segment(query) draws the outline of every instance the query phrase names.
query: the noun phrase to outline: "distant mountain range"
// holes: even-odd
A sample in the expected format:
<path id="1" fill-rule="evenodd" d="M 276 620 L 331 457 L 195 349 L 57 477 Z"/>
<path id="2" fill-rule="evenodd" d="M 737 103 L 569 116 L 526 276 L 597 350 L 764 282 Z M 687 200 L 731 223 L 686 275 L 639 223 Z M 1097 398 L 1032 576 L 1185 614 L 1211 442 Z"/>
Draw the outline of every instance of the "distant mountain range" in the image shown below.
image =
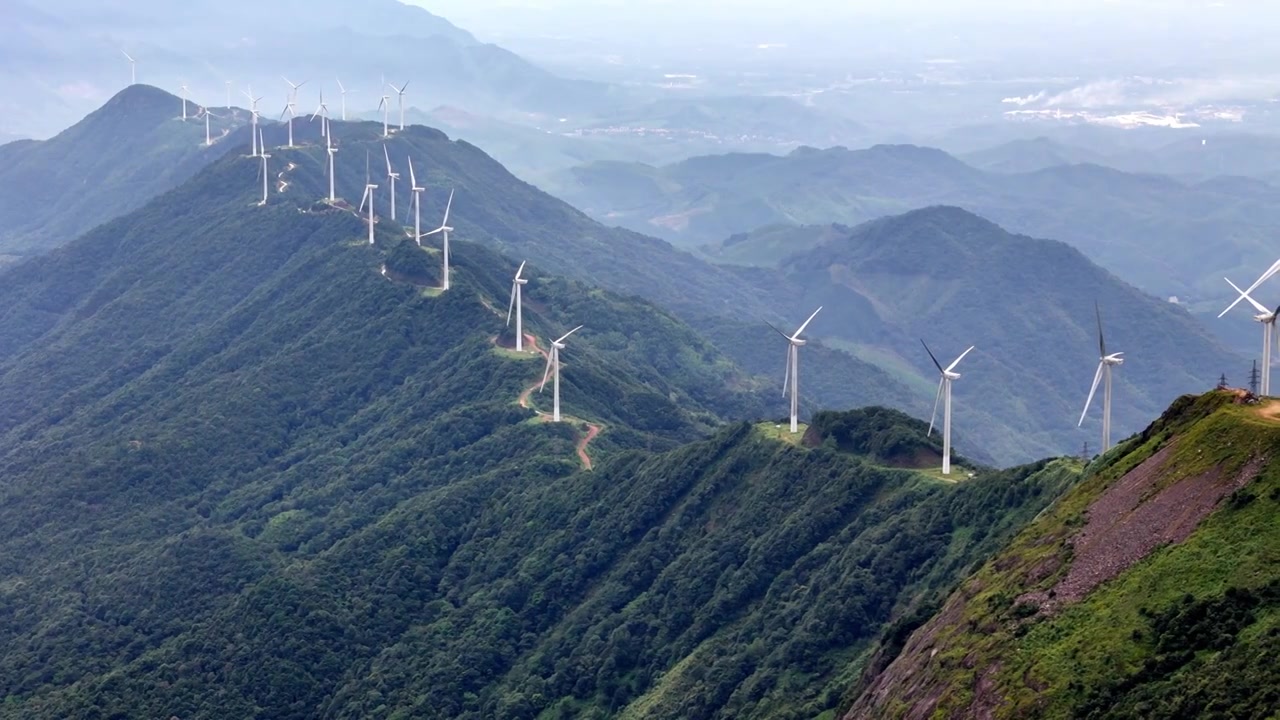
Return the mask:
<path id="1" fill-rule="evenodd" d="M 1097 165 L 1066 165 L 1019 173 L 982 171 L 938 150 L 909 146 L 878 146 L 863 150 L 802 148 L 786 155 L 738 154 L 702 157 L 660 167 L 639 164 L 595 163 L 562 174 L 552 191 L 597 218 L 643 232 L 651 232 L 684 247 L 699 247 L 768 225 L 841 223 L 848 225 L 937 203 L 961 206 L 1017 232 L 1068 241 L 1097 262 L 1149 292 L 1193 302 L 1210 301 L 1215 307 L 1225 295 L 1222 275 L 1253 276 L 1273 260 L 1272 240 L 1280 230 L 1280 190 L 1262 182 L 1185 182 L 1164 176 L 1128 173 Z"/>
<path id="2" fill-rule="evenodd" d="M 239 102 L 247 85 L 265 97 L 263 113 L 274 118 L 284 106 L 288 88 L 281 76 L 307 83 L 300 94 L 301 112 L 311 113 L 318 103 L 316 91 L 323 87 L 332 110 L 338 111 L 338 77 L 348 86 L 350 109 L 377 107 L 380 95 L 390 92 L 383 82 L 409 83 L 410 98 L 431 98 L 431 104 L 450 103 L 476 111 L 514 110 L 559 115 L 595 106 L 609 95 L 606 86 L 560 78 L 499 47 L 479 42 L 472 35 L 423 9 L 393 0 L 375 0 L 357 5 L 290 1 L 266 3 L 200 0 L 179 6 L 159 1 L 91 3 L 77 0 L 45 6 L 17 0 L 6 7 L 6 21 L 0 31 L 0 57 L 7 70 L 0 84 L 0 130 L 42 137 L 67 126 L 130 82 L 130 68 L 122 50 L 137 59 L 137 81 L 173 88 L 187 83 L 198 103 L 226 105 L 226 82 L 232 83 L 233 102 Z"/>
<path id="3" fill-rule="evenodd" d="M 1132 431 L 1176 394 L 1205 387 L 1225 371 L 1234 375 L 1245 363 L 1217 345 L 1175 308 L 1145 297 L 1074 253 L 1055 243 L 1016 237 L 967 213 L 943 208 L 905 215 L 889 225 L 783 233 L 797 244 L 773 242 L 766 267 L 721 266 L 642 234 L 605 227 L 515 177 L 477 148 L 416 125 L 385 143 L 401 177 L 398 213 L 409 212 L 403 156 L 421 157 L 417 177 L 430 188 L 423 201 L 424 228 L 439 218 L 450 187 L 456 191 L 452 221 L 458 235 L 533 264 L 542 272 L 558 273 L 657 303 L 690 324 L 747 373 L 780 383 L 783 349 L 765 323 L 796 325 L 820 304 L 828 307 L 811 328 L 816 341 L 804 350 L 803 414 L 820 409 L 880 404 L 928 416 L 937 382 L 918 341 L 922 337 L 980 345 L 975 361 L 995 352 L 957 392 L 957 447 L 980 461 L 1011 463 L 1074 450 L 1097 433 L 1074 427 L 1091 367 L 1092 301 L 1101 298 L 1117 341 L 1132 353 L 1134 370 L 1121 373 L 1121 393 L 1129 398 L 1116 413 L 1117 432 Z M 155 122 L 137 124 L 143 138 L 192 130 L 165 116 L 176 99 L 153 90 L 133 87 L 89 121 L 67 147 L 93 158 L 110 135 L 93 129 L 130 127 L 108 119 L 150 112 Z M 385 184 L 380 123 L 335 123 L 339 193 L 355 200 L 364 182 L 363 150 L 370 153 L 374 174 Z M 1040 292 L 1021 275 L 1056 263 L 1077 280 L 1075 295 L 1049 293 L 1048 307 L 1062 333 L 1025 325 L 1024 298 Z M 316 124 L 299 123 L 295 136 L 305 147 L 287 154 L 309 171 L 293 181 L 292 190 L 318 198 L 325 194 L 323 149 Z M 900 296 L 860 280 L 871 245 L 895 258 L 909 290 Z M 116 171 L 140 173 L 171 162 L 168 155 L 140 153 L 119 160 Z M 112 182 L 96 191 L 127 193 L 128 204 L 140 205 L 164 183 L 143 186 Z M 60 218 L 61 197 L 54 195 L 28 209 L 39 217 Z M 220 152 L 247 155 L 248 132 L 233 130 Z M 283 126 L 265 126 L 266 141 L 275 148 L 286 142 Z M 769 391 L 762 398 L 767 412 L 782 414 L 781 392 Z M 1161 327 L 1186 349 L 1175 353 L 1148 327 Z M 953 272 L 944 263 L 947 252 L 976 259 Z M 751 234 L 730 247 L 748 252 L 759 240 Z M 944 312 L 952 297 L 965 297 L 963 312 Z M 246 203 L 255 190 L 251 175 L 245 181 Z M 1078 383 L 1044 379 L 1081 374 Z M 44 248 L 66 239 L 53 233 Z M 1061 351 L 1066 337 L 1074 351 Z M 1000 263 L 999 274 L 984 263 Z M 252 169 L 253 160 L 235 160 Z M 159 179 L 177 183 L 179 175 Z"/>

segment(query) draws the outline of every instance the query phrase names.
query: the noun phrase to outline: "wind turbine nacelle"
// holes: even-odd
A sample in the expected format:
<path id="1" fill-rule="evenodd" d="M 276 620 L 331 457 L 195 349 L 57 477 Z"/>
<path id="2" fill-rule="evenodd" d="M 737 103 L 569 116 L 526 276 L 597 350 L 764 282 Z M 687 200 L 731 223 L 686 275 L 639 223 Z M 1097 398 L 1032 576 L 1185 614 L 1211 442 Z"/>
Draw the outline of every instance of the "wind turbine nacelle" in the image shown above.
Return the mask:
<path id="1" fill-rule="evenodd" d="M 792 338 L 790 341 L 792 345 L 798 347 L 805 346 L 808 342 L 805 340 Z"/>
<path id="2" fill-rule="evenodd" d="M 524 285 L 528 284 L 529 280 L 524 278 L 518 278 L 514 280 L 514 282 L 519 285 Z"/>
<path id="3" fill-rule="evenodd" d="M 566 344 L 560 342 L 556 342 L 552 341 L 552 347 L 558 350 L 560 349 L 564 349 L 567 347 Z"/>
<path id="4" fill-rule="evenodd" d="M 1110 355 L 1103 359 L 1104 363 L 1113 366 L 1118 366 L 1123 365 L 1124 361 L 1123 356 L 1122 358 L 1123 353 L 1114 353 L 1116 354 Z"/>
<path id="5" fill-rule="evenodd" d="M 952 371 L 944 371 L 944 377 L 949 380 L 953 381 L 959 379 L 962 375 L 959 373 Z"/>

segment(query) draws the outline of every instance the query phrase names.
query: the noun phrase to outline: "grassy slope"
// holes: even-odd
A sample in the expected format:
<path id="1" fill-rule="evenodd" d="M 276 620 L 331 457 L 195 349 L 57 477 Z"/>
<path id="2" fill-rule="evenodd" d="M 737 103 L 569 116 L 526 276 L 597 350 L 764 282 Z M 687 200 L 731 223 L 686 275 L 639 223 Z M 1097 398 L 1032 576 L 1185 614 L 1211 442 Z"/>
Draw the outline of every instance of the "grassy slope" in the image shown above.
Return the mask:
<path id="1" fill-rule="evenodd" d="M 976 700 L 978 677 L 989 676 L 999 701 L 995 717 L 1097 717 L 1186 716 L 1219 690 L 1203 679 L 1226 680 L 1228 674 L 1266 678 L 1265 647 L 1275 648 L 1280 604 L 1263 604 L 1219 645 L 1167 666 L 1152 666 L 1156 658 L 1168 659 L 1151 617 L 1176 613 L 1188 594 L 1203 603 L 1243 589 L 1257 591 L 1276 581 L 1280 564 L 1280 465 L 1267 462 L 1261 475 L 1206 519 L 1186 542 L 1160 548 L 1127 571 L 1054 617 L 1019 621 L 1023 614 L 1015 599 L 1032 590 L 1051 588 L 1071 563 L 1062 539 L 1082 523 L 1082 513 L 1101 492 L 1176 436 L 1178 450 L 1159 486 L 1217 467 L 1230 476 L 1256 455 L 1271 457 L 1280 449 L 1280 426 L 1254 408 L 1225 404 L 1225 395 L 1215 392 L 1182 405 L 1142 436 L 1113 451 L 1096 466 L 1094 476 L 1067 495 L 962 587 L 943 613 L 947 619 L 927 645 L 939 651 L 927 665 L 925 690 L 916 684 L 909 698 L 890 692 L 891 702 L 881 705 L 879 714 L 896 717 L 927 696 L 942 698 L 933 717 L 959 716 Z M 1035 567 L 1050 557 L 1065 558 L 1062 570 L 1036 581 Z M 1235 717 L 1268 717 L 1254 710 Z"/>

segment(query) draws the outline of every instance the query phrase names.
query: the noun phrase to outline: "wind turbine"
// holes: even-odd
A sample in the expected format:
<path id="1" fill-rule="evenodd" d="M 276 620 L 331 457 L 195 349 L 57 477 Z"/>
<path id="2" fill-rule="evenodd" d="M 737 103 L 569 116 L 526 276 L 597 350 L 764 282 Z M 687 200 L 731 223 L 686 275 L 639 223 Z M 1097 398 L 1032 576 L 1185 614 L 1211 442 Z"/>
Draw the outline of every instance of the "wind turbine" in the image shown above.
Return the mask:
<path id="1" fill-rule="evenodd" d="M 1263 396 L 1269 396 L 1270 391 L 1271 358 L 1275 321 L 1275 314 L 1268 311 L 1251 297 L 1251 293 L 1280 271 L 1280 260 L 1278 260 L 1247 289 L 1242 291 L 1227 278 L 1227 282 L 1241 294 L 1217 317 L 1222 318 L 1229 312 L 1242 300 L 1248 300 L 1261 314 L 1254 317 L 1258 322 L 1263 323 L 1264 336 L 1263 365 L 1260 390 Z"/>
<path id="2" fill-rule="evenodd" d="M 131 85 L 136 84 L 136 61 L 130 54 L 123 50 L 121 50 L 122 53 L 130 63 L 131 77 Z"/>
<path id="3" fill-rule="evenodd" d="M 262 160 L 261 170 L 263 185 L 263 195 L 262 200 L 258 205 L 263 206 L 267 204 L 268 196 L 268 159 L 272 156 L 266 152 L 265 147 L 259 156 Z M 261 129 L 257 132 L 261 133 Z"/>
<path id="4" fill-rule="evenodd" d="M 180 86 L 182 106 L 182 120 L 184 123 L 187 119 L 187 94 L 189 90 L 188 86 L 184 83 Z"/>
<path id="5" fill-rule="evenodd" d="M 345 122 L 347 120 L 346 105 L 345 97 L 348 91 L 338 78 L 335 79 L 340 90 L 341 100 L 341 120 Z"/>
<path id="6" fill-rule="evenodd" d="M 328 114 L 329 110 L 326 105 L 323 96 L 323 90 L 321 87 L 320 94 L 320 102 L 315 112 L 311 118 L 312 122 L 318 115 L 322 121 L 322 135 L 328 139 L 329 133 Z"/>
<path id="7" fill-rule="evenodd" d="M 369 245 L 373 245 L 375 240 L 374 235 L 375 224 L 374 205 L 374 192 L 379 186 L 371 183 L 370 168 L 370 159 L 368 151 L 366 151 L 366 184 L 360 207 L 358 212 L 363 211 L 367 202 L 369 208 L 368 215 Z"/>
<path id="8" fill-rule="evenodd" d="M 383 137 L 389 137 L 389 111 L 390 107 L 389 102 L 390 97 L 385 94 L 381 96 L 381 100 L 378 109 L 383 111 L 384 115 L 384 128 Z"/>
<path id="9" fill-rule="evenodd" d="M 287 113 L 290 116 L 287 123 L 288 127 L 288 148 L 294 148 L 293 125 L 293 121 L 296 116 L 295 106 L 292 101 L 288 101 L 280 116 L 282 120 Z"/>
<path id="10" fill-rule="evenodd" d="M 770 323 L 770 327 L 787 340 L 789 344 L 788 348 L 783 393 L 784 397 L 790 394 L 790 431 L 794 433 L 798 432 L 799 399 L 798 388 L 798 348 L 804 345 L 808 342 L 799 338 L 802 333 L 822 309 L 820 306 L 793 334 L 789 336 Z"/>
<path id="11" fill-rule="evenodd" d="M 553 411 L 552 422 L 561 422 L 560 399 L 560 362 L 559 351 L 566 347 L 564 341 L 571 335 L 584 327 L 580 325 L 556 340 L 552 341 L 544 377 L 539 392 L 545 387 L 548 378 L 554 371 L 553 394 Z"/>
<path id="12" fill-rule="evenodd" d="M 1258 312 L 1253 319 L 1262 324 L 1263 330 L 1262 374 L 1260 380 L 1260 391 L 1263 397 L 1270 396 L 1270 382 L 1272 359 L 1272 352 L 1274 345 L 1274 332 L 1280 307 L 1275 311 L 1269 310 L 1256 301 L 1247 291 L 1242 290 L 1226 278 L 1227 283 L 1240 294 L 1240 298 L 1247 300 Z"/>
<path id="13" fill-rule="evenodd" d="M 1101 381 L 1104 387 L 1103 397 L 1102 452 L 1107 452 L 1111 446 L 1112 368 L 1123 364 L 1123 352 L 1107 354 L 1100 316 L 1100 310 L 1095 303 L 1095 310 L 1097 319 L 1100 360 L 1091 389 L 1078 426 L 1081 426 Z"/>
<path id="14" fill-rule="evenodd" d="M 253 97 L 251 86 L 243 94 L 250 100 L 251 122 L 251 136 L 253 144 L 253 148 L 251 157 L 255 157 L 259 155 L 258 136 L 258 120 L 259 114 L 257 108 L 258 103 L 263 97 Z"/>
<path id="15" fill-rule="evenodd" d="M 232 82 L 229 80 L 225 81 L 226 95 L 226 107 L 229 112 L 231 110 L 232 94 Z"/>
<path id="16" fill-rule="evenodd" d="M 396 180 L 400 177 L 398 173 L 394 172 L 389 157 L 386 145 L 384 144 L 384 155 L 387 167 L 387 175 L 389 179 L 390 193 L 390 203 L 391 211 L 390 216 L 392 221 L 396 221 Z"/>
<path id="17" fill-rule="evenodd" d="M 296 104 L 298 90 L 301 86 L 305 85 L 307 81 L 305 80 L 300 83 L 295 84 L 286 77 L 281 76 L 285 82 L 290 85 L 291 89 L 289 99 L 289 104 Z"/>
<path id="18" fill-rule="evenodd" d="M 421 193 L 425 191 L 425 187 L 419 187 L 417 183 L 411 156 L 409 156 L 408 161 L 411 178 L 411 191 L 413 194 L 414 216 L 414 238 L 419 247 L 421 246 L 420 215 Z"/>
<path id="19" fill-rule="evenodd" d="M 514 313 L 516 324 L 516 352 L 523 352 L 522 315 L 522 286 L 528 283 L 528 279 L 521 277 L 526 262 L 522 262 L 514 276 L 507 320 L 507 326 L 509 327 Z"/>
<path id="20" fill-rule="evenodd" d="M 436 234 L 442 234 L 442 261 L 443 265 L 442 276 L 442 291 L 449 289 L 449 270 L 450 266 L 449 245 L 449 233 L 454 229 L 448 225 L 449 214 L 454 193 L 455 192 L 451 190 L 441 226 L 437 229 L 433 230 L 426 234 L 428 236 Z"/>
<path id="21" fill-rule="evenodd" d="M 204 114 L 206 122 L 206 147 L 211 146 L 212 142 L 211 137 L 210 117 L 221 117 L 214 114 L 207 108 L 201 108 L 201 112 Z"/>
<path id="22" fill-rule="evenodd" d="M 930 425 L 927 435 L 931 435 L 936 417 L 939 400 L 944 400 L 943 444 L 944 444 L 942 473 L 949 476 L 951 468 L 951 428 L 952 406 L 952 385 L 955 380 L 960 378 L 962 374 L 954 372 L 955 367 L 975 348 L 971 346 L 954 361 L 944 369 L 922 339 L 921 342 L 941 375 Z"/>
<path id="23" fill-rule="evenodd" d="M 335 185 L 335 153 L 339 150 L 331 143 L 331 137 L 326 136 L 328 161 L 329 187 L 329 202 L 332 204 L 336 202 Z"/>
<path id="24" fill-rule="evenodd" d="M 409 83 L 407 80 L 404 85 L 398 88 L 393 84 L 388 83 L 388 85 L 391 89 L 395 90 L 398 96 L 399 114 L 400 118 L 399 123 L 399 130 L 403 131 L 405 126 L 404 121 L 404 114 L 405 110 L 404 105 L 404 101 L 405 91 Z"/>

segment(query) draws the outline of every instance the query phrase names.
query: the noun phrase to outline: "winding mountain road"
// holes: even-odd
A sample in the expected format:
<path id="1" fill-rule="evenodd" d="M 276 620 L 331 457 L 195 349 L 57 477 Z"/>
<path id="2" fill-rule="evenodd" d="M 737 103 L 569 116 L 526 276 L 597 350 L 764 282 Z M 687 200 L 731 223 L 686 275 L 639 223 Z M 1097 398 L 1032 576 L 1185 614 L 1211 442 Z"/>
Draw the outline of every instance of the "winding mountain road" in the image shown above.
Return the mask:
<path id="1" fill-rule="evenodd" d="M 569 422 L 585 424 L 587 432 L 580 438 L 576 445 L 576 451 L 584 470 L 593 470 L 593 463 L 588 452 L 589 444 L 603 431 L 603 426 L 585 421 L 579 418 L 564 416 Z M 518 402 L 520 406 L 534 411 L 542 422 L 549 422 L 551 418 L 550 414 L 543 412 L 534 407 L 531 401 L 531 395 L 542 386 L 542 379 L 538 378 L 519 395 Z M 548 352 L 540 347 L 535 336 L 526 333 L 524 341 L 545 359 L 549 359 Z"/>

